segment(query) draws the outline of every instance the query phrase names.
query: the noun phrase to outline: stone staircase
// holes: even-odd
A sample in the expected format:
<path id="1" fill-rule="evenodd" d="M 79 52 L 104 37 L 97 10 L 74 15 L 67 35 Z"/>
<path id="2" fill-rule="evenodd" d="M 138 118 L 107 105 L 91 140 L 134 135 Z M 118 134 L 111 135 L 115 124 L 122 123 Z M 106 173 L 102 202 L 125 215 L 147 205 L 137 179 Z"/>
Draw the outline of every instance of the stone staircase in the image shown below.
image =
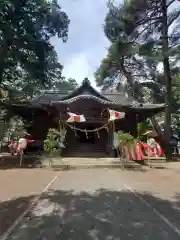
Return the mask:
<path id="1" fill-rule="evenodd" d="M 74 146 L 69 146 L 65 151 L 63 155 L 65 157 L 89 157 L 91 158 L 96 157 L 94 158 L 101 157 L 107 157 L 107 155 L 103 147 L 99 146 L 97 146 L 94 144 L 81 143 L 79 144 L 74 144 Z"/>
<path id="2" fill-rule="evenodd" d="M 75 134 L 74 136 L 74 132 L 73 134 L 72 132 L 70 136 L 67 136 L 68 140 L 68 143 L 65 149 L 64 150 L 63 156 L 66 157 L 91 157 L 89 158 L 98 157 L 106 157 L 107 155 L 105 151 L 105 148 L 100 144 L 94 144 L 90 142 L 86 142 L 84 143 L 77 140 Z"/>
<path id="3" fill-rule="evenodd" d="M 123 163 L 120 159 L 114 158 L 77 158 L 73 157 L 73 158 L 68 157 L 62 158 L 58 157 L 52 159 L 52 168 L 57 169 L 55 170 L 68 169 L 77 169 L 82 168 L 80 169 L 95 168 L 108 168 L 131 169 L 136 170 L 145 171 L 150 168 L 145 166 L 141 165 L 136 162 L 132 161 L 127 161 Z M 42 167 L 49 167 L 49 159 L 45 159 L 44 158 Z"/>
<path id="4" fill-rule="evenodd" d="M 65 144 L 66 142 L 66 147 L 63 152 L 63 157 L 81 157 L 79 158 L 85 157 L 89 158 L 100 157 L 107 157 L 107 155 L 105 151 L 105 148 L 101 142 L 101 141 L 95 143 L 87 142 L 80 142 L 80 138 L 79 140 L 78 137 L 74 132 L 73 130 L 69 131 L 67 133 Z"/>

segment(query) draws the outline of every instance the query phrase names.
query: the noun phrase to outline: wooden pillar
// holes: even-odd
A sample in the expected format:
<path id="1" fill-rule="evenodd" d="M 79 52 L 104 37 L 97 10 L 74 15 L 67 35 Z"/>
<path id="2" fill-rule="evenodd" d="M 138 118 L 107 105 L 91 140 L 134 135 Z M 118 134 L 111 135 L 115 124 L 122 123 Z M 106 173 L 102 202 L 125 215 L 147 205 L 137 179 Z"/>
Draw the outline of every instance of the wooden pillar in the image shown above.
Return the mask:
<path id="1" fill-rule="evenodd" d="M 108 145 L 107 149 L 108 151 L 108 155 L 111 156 L 112 152 L 113 138 L 113 125 L 112 124 L 114 123 L 110 123 L 108 126 Z"/>
<path id="2" fill-rule="evenodd" d="M 133 135 L 136 139 L 138 136 L 138 116 L 139 115 L 135 114 L 134 125 L 134 133 Z"/>
<path id="3" fill-rule="evenodd" d="M 45 112 L 39 112 L 35 117 L 34 115 L 33 123 L 31 131 L 30 135 L 31 134 L 33 138 L 33 139 L 38 140 L 44 140 L 46 138 L 47 132 L 50 126 L 50 120 L 48 114 Z"/>
<path id="4" fill-rule="evenodd" d="M 138 122 L 137 115 L 136 113 L 130 113 L 127 120 L 128 121 L 128 125 L 129 131 L 128 131 L 132 136 L 137 137 L 138 133 L 138 124 L 137 126 Z"/>
<path id="5" fill-rule="evenodd" d="M 110 155 L 111 143 L 112 134 L 111 131 L 111 124 L 109 124 L 108 127 L 108 140 L 107 149 L 108 155 Z"/>

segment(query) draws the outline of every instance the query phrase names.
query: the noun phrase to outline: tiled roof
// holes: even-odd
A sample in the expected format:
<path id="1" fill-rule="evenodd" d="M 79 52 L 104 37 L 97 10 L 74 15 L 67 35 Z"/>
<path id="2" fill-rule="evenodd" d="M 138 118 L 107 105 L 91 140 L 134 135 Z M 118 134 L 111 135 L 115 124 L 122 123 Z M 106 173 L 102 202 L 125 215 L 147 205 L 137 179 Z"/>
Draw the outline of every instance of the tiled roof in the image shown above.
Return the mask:
<path id="1" fill-rule="evenodd" d="M 124 93 L 114 92 L 101 92 L 101 93 L 94 89 L 89 83 L 85 81 L 82 85 L 75 90 L 73 91 L 47 91 L 45 92 L 41 95 L 30 101 L 32 102 L 29 102 L 33 105 L 49 104 L 50 103 L 69 104 L 76 101 L 80 99 L 91 99 L 96 101 L 102 104 L 106 104 L 120 106 L 118 107 L 128 106 L 131 108 L 137 109 L 141 109 L 145 108 L 151 110 L 157 108 L 163 108 L 165 104 L 141 104 L 133 99 L 133 97 L 126 96 Z"/>
<path id="2" fill-rule="evenodd" d="M 59 91 L 47 91 L 45 92 L 41 95 L 37 97 L 31 101 L 32 104 L 43 103 L 47 103 L 51 101 L 59 101 L 65 98 L 68 94 L 68 92 L 66 93 Z"/>
<path id="3" fill-rule="evenodd" d="M 89 99 L 94 100 L 102 104 L 119 105 L 127 106 L 131 106 L 132 102 L 131 103 L 127 101 L 125 101 L 122 99 L 118 99 L 118 101 L 114 101 L 103 99 L 99 97 L 88 94 L 81 94 L 83 95 L 78 95 L 69 99 L 62 99 L 58 101 L 53 101 L 51 100 L 52 105 L 54 103 L 68 104 L 78 101 L 76 100 L 85 99 Z"/>
<path id="4" fill-rule="evenodd" d="M 32 100 L 32 103 L 41 103 L 56 102 L 63 101 L 68 102 L 67 100 L 73 99 L 77 99 L 75 97 L 69 98 L 67 98 L 67 94 L 64 94 L 60 92 L 45 92 L 40 96 Z M 124 96 L 125 95 L 114 93 L 115 94 L 111 93 L 112 94 L 102 94 L 105 98 L 101 100 L 117 103 L 115 104 L 123 104 L 128 105 L 132 103 L 132 101 Z M 88 98 L 93 97 L 91 98 L 95 97 L 91 94 L 87 92 L 82 93 L 84 94 L 79 95 L 78 94 L 79 98 L 86 98 L 85 95 Z"/>
<path id="5" fill-rule="evenodd" d="M 69 102 L 65 100 L 70 100 L 72 98 L 67 98 L 67 95 L 68 97 L 69 93 L 64 94 L 66 93 L 60 91 L 56 92 L 58 91 L 51 92 L 53 91 L 48 91 L 50 92 L 45 92 L 40 96 L 36 98 L 31 101 L 32 104 L 54 102 L 64 101 L 67 102 Z M 101 93 L 101 94 L 103 97 L 103 99 L 99 97 L 101 99 L 105 101 L 108 101 L 116 104 L 125 105 L 129 105 L 136 101 L 134 101 L 134 100 L 128 97 L 128 99 L 124 94 L 120 93 Z M 86 91 L 83 94 L 79 95 L 78 96 L 83 99 L 86 94 L 87 98 L 91 98 L 89 97 L 92 96 L 92 99 L 94 95 Z M 72 97 L 73 100 L 75 98 L 73 97 Z"/>
<path id="6" fill-rule="evenodd" d="M 82 94 L 71 98 L 67 98 L 67 95 L 63 94 L 60 92 L 45 92 L 44 94 L 33 100 L 32 101 L 31 103 L 34 104 L 45 104 L 52 103 L 65 104 L 69 104 L 78 100 L 83 99 L 91 99 L 96 101 L 102 104 L 116 105 L 121 106 L 129 106 L 130 108 L 139 109 L 147 109 L 152 110 L 156 108 L 163 108 L 164 106 L 164 104 L 141 104 L 137 102 L 132 98 L 130 98 L 126 96 L 122 93 L 101 93 L 105 98 L 105 99 L 89 94 Z"/>
<path id="7" fill-rule="evenodd" d="M 129 97 L 126 97 L 126 95 L 122 93 L 116 92 L 112 93 L 100 93 L 104 96 L 110 101 L 116 103 L 116 104 L 125 105 L 131 105 L 134 101 L 135 103 L 135 100 Z"/>
<path id="8" fill-rule="evenodd" d="M 86 82 L 84 82 L 81 86 L 74 91 L 68 92 L 70 91 L 51 91 L 45 92 L 28 102 L 23 104 L 8 104 L 12 111 L 13 111 L 17 114 L 30 119 L 35 112 L 35 111 L 39 111 L 44 110 L 41 105 L 58 104 L 70 104 L 81 99 L 91 99 L 106 105 L 106 107 L 118 110 L 126 109 L 124 110 L 127 111 L 139 113 L 143 113 L 142 115 L 150 116 L 163 110 L 165 106 L 164 104 L 142 104 L 136 101 L 131 97 L 126 96 L 124 93 L 114 92 L 99 92 Z"/>

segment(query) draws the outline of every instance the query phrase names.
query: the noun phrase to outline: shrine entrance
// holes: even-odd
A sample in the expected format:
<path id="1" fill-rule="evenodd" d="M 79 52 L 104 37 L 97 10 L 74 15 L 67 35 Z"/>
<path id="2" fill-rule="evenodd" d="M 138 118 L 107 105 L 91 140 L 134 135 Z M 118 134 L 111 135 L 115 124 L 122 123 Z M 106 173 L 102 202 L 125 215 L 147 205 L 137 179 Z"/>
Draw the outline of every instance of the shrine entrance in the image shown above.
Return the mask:
<path id="1" fill-rule="evenodd" d="M 68 129 L 67 132 L 67 137 L 66 141 L 67 143 L 65 151 L 63 155 L 67 157 L 104 157 L 108 156 L 107 149 L 107 145 L 108 133 L 106 129 L 102 129 L 98 132 L 94 130 L 99 127 L 101 126 L 97 123 L 79 123 L 81 124 L 76 124 L 77 129 L 81 129 L 83 130 Z"/>
<path id="2" fill-rule="evenodd" d="M 89 132 L 87 134 L 83 132 L 77 130 L 76 132 L 77 136 L 77 140 L 78 139 L 80 143 L 89 144 L 94 144 L 96 143 L 96 139 L 95 134 L 97 133 L 93 132 Z M 85 129 L 87 129 L 87 131 L 90 131 L 94 129 L 93 126 L 89 126 Z"/>

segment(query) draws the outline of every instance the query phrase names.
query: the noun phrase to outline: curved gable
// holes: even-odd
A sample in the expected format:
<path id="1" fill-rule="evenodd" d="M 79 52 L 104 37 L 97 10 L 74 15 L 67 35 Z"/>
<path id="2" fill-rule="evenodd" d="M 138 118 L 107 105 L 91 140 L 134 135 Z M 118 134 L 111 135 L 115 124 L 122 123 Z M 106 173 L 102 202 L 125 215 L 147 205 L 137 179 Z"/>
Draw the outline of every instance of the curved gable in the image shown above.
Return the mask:
<path id="1" fill-rule="evenodd" d="M 109 99 L 102 95 L 96 90 L 92 87 L 90 81 L 86 78 L 85 78 L 80 87 L 79 87 L 72 92 L 70 94 L 63 98 L 63 100 L 67 100 L 68 99 L 73 98 L 79 95 L 90 95 L 100 98 L 104 100 L 109 101 Z"/>

